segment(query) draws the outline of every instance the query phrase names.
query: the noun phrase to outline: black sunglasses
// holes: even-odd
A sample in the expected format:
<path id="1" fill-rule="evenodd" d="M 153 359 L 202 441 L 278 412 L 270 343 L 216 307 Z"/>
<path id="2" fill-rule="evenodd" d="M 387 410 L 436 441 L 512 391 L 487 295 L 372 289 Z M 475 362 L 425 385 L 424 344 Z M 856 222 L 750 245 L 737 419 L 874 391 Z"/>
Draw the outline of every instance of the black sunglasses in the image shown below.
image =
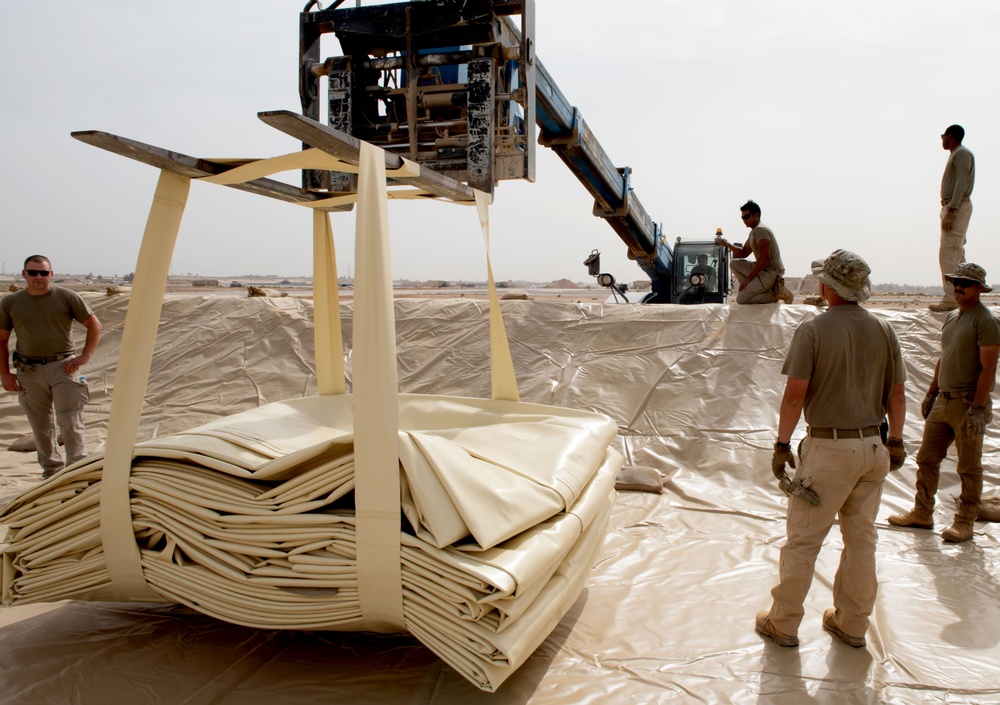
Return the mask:
<path id="1" fill-rule="evenodd" d="M 46 277 L 51 274 L 51 270 L 41 270 L 27 269 L 26 272 L 29 276 L 37 276 Z"/>
<path id="2" fill-rule="evenodd" d="M 749 219 L 754 215 L 749 213 L 748 213 L 746 214 L 741 214 L 741 219 L 745 221 Z"/>
<path id="3" fill-rule="evenodd" d="M 960 288 L 965 289 L 970 288 L 979 283 L 978 281 L 969 279 L 957 278 L 951 280 L 953 286 Z"/>

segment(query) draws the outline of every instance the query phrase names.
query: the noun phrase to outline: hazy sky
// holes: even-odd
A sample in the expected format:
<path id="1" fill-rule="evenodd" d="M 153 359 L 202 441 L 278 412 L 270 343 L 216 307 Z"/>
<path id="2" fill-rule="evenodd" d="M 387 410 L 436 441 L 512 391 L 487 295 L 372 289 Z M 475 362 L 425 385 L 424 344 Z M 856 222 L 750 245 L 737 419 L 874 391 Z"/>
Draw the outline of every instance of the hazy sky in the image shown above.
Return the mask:
<path id="1" fill-rule="evenodd" d="M 963 124 L 978 169 L 967 255 L 1000 281 L 1000 105 L 995 74 L 1000 64 L 1000 4 L 992 0 L 842 0 L 838 2 L 677 0 L 538 0 L 536 53 L 618 166 L 631 166 L 636 196 L 670 239 L 711 237 L 719 226 L 732 241 L 745 235 L 737 207 L 752 196 L 778 238 L 789 276 L 805 275 L 811 261 L 841 247 L 860 252 L 872 266 L 875 283 L 931 284 L 937 281 L 938 191 L 946 156 L 938 135 L 952 122 Z M 60 3 L 6 2 L 0 32 L 0 97 L 3 272 L 17 272 L 28 253 L 48 253 L 58 272 L 124 275 L 134 269 L 157 170 L 70 139 L 73 130 L 98 129 L 199 157 L 271 156 L 297 149 L 296 142 L 257 120 L 258 110 L 297 110 L 298 14 L 305 0 L 70 0 Z M 498 279 L 587 281 L 583 259 L 599 248 L 605 269 L 624 282 L 644 278 L 613 230 L 591 214 L 592 198 L 554 155 L 540 147 L 537 182 L 503 182 L 491 212 L 494 271 Z M 308 210 L 214 185 L 195 183 L 171 268 L 173 275 L 310 274 L 311 218 Z M 427 202 L 390 205 L 396 278 L 484 279 L 482 248 L 474 209 Z M 333 224 L 342 271 L 353 261 L 353 214 L 334 214 Z M 335 39 L 323 52 L 340 55 Z"/>

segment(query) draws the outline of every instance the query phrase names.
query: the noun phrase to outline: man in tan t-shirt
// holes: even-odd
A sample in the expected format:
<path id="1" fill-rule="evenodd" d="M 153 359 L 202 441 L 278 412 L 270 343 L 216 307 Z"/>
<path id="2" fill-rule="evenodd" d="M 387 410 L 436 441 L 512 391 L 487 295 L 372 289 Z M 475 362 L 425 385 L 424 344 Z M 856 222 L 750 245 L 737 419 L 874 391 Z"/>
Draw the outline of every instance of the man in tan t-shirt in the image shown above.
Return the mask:
<path id="1" fill-rule="evenodd" d="M 942 352 L 922 406 L 922 415 L 926 421 L 920 448 L 917 454 L 916 496 L 914 509 L 909 512 L 890 516 L 888 522 L 897 526 L 924 529 L 933 529 L 933 513 L 941 463 L 953 441 L 957 452 L 957 469 L 961 482 L 961 491 L 952 525 L 942 531 L 943 540 L 951 542 L 964 542 L 973 538 L 973 525 L 978 515 L 983 483 L 982 450 L 985 427 L 992 417 L 991 392 L 994 386 L 1000 346 L 1000 325 L 994 315 L 980 300 L 981 293 L 993 290 L 986 283 L 986 270 L 973 263 L 963 263 L 946 276 L 952 285 L 959 308 L 950 314 L 942 328 Z"/>
<path id="2" fill-rule="evenodd" d="M 947 279 L 947 273 L 953 272 L 965 259 L 966 236 L 973 208 L 971 201 L 975 180 L 975 161 L 973 153 L 962 144 L 966 132 L 961 125 L 950 125 L 941 136 L 942 148 L 950 152 L 942 178 L 940 193 L 941 200 L 939 262 L 941 268 L 943 295 L 941 301 L 928 305 L 931 311 L 950 311 L 958 308 L 951 284 Z"/>
<path id="3" fill-rule="evenodd" d="M 779 480 L 785 476 L 785 464 L 796 467 L 790 441 L 803 409 L 808 426 L 795 479 L 819 495 L 816 506 L 797 496 L 789 496 L 786 518 L 787 537 L 779 558 L 779 583 L 772 590 L 772 607 L 756 614 L 755 631 L 783 646 L 798 646 L 798 628 L 804 615 L 804 602 L 812 582 L 815 561 L 834 520 L 838 518 L 844 545 L 834 583 L 832 608 L 826 610 L 822 618 L 823 627 L 851 647 L 863 647 L 877 588 L 875 565 L 876 530 L 874 524 L 886 475 L 906 460 L 901 436 L 905 417 L 905 370 L 897 337 L 889 324 L 858 305 L 870 297 L 869 266 L 855 253 L 837 249 L 827 259 L 813 262 L 813 271 L 829 310 L 798 326 L 781 371 L 787 375 L 771 469 Z M 887 443 L 883 445 L 878 428 L 887 414 L 889 426 Z"/>
<path id="4" fill-rule="evenodd" d="M 734 245 L 717 234 L 716 243 L 722 245 L 732 252 L 735 258 L 730 263 L 730 269 L 738 283 L 737 304 L 758 304 L 773 303 L 780 300 L 787 304 L 793 303 L 793 296 L 784 286 L 784 268 L 776 238 L 770 228 L 761 224 L 761 210 L 758 204 L 751 200 L 741 206 L 741 218 L 750 231 L 747 241 L 742 245 Z M 745 258 L 752 253 L 756 259 L 752 262 Z"/>
<path id="5" fill-rule="evenodd" d="M 84 435 L 83 410 L 89 396 L 87 384 L 80 376 L 80 369 L 93 357 L 103 328 L 96 316 L 76 292 L 53 285 L 53 272 L 49 258 L 34 254 L 25 261 L 22 275 L 28 284 L 26 290 L 15 292 L 0 299 L 0 378 L 4 390 L 17 393 L 33 432 L 38 459 L 44 479 L 87 456 Z M 72 346 L 71 327 L 75 319 L 88 330 L 83 350 L 77 355 Z M 13 355 L 16 375 L 9 369 L 11 332 L 17 336 L 17 345 Z M 66 449 L 65 463 L 57 444 L 57 427 Z"/>

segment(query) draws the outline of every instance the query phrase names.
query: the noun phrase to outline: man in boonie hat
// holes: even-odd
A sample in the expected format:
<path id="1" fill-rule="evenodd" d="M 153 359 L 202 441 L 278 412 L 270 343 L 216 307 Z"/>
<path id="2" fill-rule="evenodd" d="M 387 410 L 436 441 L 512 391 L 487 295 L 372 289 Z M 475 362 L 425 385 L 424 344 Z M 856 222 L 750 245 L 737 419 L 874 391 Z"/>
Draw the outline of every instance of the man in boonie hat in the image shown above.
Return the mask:
<path id="1" fill-rule="evenodd" d="M 870 297 L 869 267 L 858 254 L 838 249 L 827 258 L 813 263 L 813 272 L 829 309 L 799 326 L 794 335 L 782 369 L 786 379 L 771 470 L 779 480 L 785 476 L 785 464 L 796 467 L 790 439 L 803 410 L 808 427 L 795 479 L 819 496 L 816 506 L 797 496 L 789 496 L 786 520 L 787 537 L 779 558 L 779 584 L 773 588 L 771 609 L 757 613 L 754 630 L 783 646 L 797 646 L 797 631 L 804 614 L 804 603 L 813 579 L 813 566 L 833 522 L 839 517 L 844 544 L 833 593 L 834 606 L 823 613 L 822 626 L 849 646 L 862 647 L 876 595 L 875 551 L 876 537 L 875 520 L 885 477 L 906 460 L 901 437 L 906 409 L 904 386 L 906 374 L 898 341 L 892 327 L 859 305 Z M 889 439 L 884 446 L 879 431 L 886 414 L 889 422 Z"/>
<path id="2" fill-rule="evenodd" d="M 973 526 L 978 514 L 982 491 L 982 445 L 986 425 L 992 418 L 991 392 L 994 386 L 1000 345 L 1000 323 L 980 300 L 981 293 L 993 291 L 986 283 L 986 271 L 980 266 L 966 261 L 944 276 L 952 286 L 958 309 L 949 314 L 942 328 L 942 353 L 921 408 L 925 424 L 921 445 L 916 457 L 917 466 L 915 507 L 910 512 L 890 516 L 887 521 L 896 526 L 926 529 L 933 529 L 933 513 L 941 463 L 953 441 L 958 455 L 957 469 L 961 482 L 961 491 L 952 525 L 941 533 L 946 542 L 963 542 L 973 538 Z"/>
<path id="3" fill-rule="evenodd" d="M 829 258 L 822 260 L 815 260 L 812 264 L 812 273 L 822 283 L 833 288 L 838 295 L 847 302 L 862 303 L 868 300 L 871 295 L 870 282 L 869 278 L 870 270 L 866 262 L 859 256 L 852 252 L 844 250 L 836 250 Z"/>

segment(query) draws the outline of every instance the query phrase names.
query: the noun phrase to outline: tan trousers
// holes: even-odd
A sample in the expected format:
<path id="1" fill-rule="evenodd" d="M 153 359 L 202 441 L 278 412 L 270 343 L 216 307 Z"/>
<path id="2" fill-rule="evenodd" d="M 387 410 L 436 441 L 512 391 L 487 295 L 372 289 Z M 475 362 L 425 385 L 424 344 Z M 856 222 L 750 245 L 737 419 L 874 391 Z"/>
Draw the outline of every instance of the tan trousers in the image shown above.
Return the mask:
<path id="1" fill-rule="evenodd" d="M 70 465 L 87 456 L 84 434 L 83 409 L 90 397 L 86 382 L 81 380 L 79 374 L 67 375 L 64 371 L 65 359 L 42 365 L 31 365 L 15 362 L 18 381 L 23 390 L 19 395 L 19 402 L 27 417 L 35 440 L 38 461 L 43 471 L 43 477 L 47 477 L 64 468 L 64 462 L 57 443 L 57 429 L 63 440 L 66 452 L 66 465 Z"/>
<path id="2" fill-rule="evenodd" d="M 878 436 L 864 438 L 829 440 L 808 437 L 805 441 L 797 477 L 818 494 L 820 501 L 816 507 L 797 497 L 789 498 L 786 519 L 787 540 L 780 553 L 778 585 L 773 588 L 770 618 L 776 629 L 785 634 L 796 635 L 804 613 L 803 605 L 811 585 L 817 555 L 835 519 L 839 517 L 844 546 L 833 586 L 833 600 L 837 622 L 848 635 L 861 636 L 865 634 L 876 596 L 875 550 L 877 535 L 874 523 L 879 505 L 884 480 L 889 470 L 889 455 Z"/>
<path id="3" fill-rule="evenodd" d="M 737 294 L 737 304 L 759 304 L 774 303 L 779 300 L 779 275 L 773 270 L 765 270 L 748 283 L 746 287 Z M 751 261 L 744 259 L 733 259 L 730 263 L 730 268 L 738 283 L 742 284 L 747 278 L 755 265 Z"/>
<path id="4" fill-rule="evenodd" d="M 940 217 L 942 222 L 939 255 L 939 263 L 941 268 L 943 293 L 942 302 L 947 303 L 955 303 L 953 287 L 945 278 L 945 274 L 953 273 L 959 264 L 965 261 L 965 246 L 967 239 L 967 232 L 973 209 L 971 201 L 963 201 L 957 210 L 951 229 L 946 231 L 943 226 L 943 219 L 948 210 L 948 205 L 942 206 Z"/>
<path id="5" fill-rule="evenodd" d="M 940 474 L 940 465 L 953 441 L 958 455 L 957 469 L 961 484 L 961 490 L 954 519 L 958 523 L 966 523 L 971 526 L 977 519 L 983 484 L 982 452 L 983 436 L 968 434 L 965 429 L 964 417 L 971 404 L 969 400 L 962 398 L 947 399 L 942 395 L 937 398 L 925 424 L 921 444 L 916 457 L 917 467 L 915 510 L 930 516 L 933 512 Z M 987 423 L 992 419 L 992 410 L 988 409 L 986 415 Z"/>

